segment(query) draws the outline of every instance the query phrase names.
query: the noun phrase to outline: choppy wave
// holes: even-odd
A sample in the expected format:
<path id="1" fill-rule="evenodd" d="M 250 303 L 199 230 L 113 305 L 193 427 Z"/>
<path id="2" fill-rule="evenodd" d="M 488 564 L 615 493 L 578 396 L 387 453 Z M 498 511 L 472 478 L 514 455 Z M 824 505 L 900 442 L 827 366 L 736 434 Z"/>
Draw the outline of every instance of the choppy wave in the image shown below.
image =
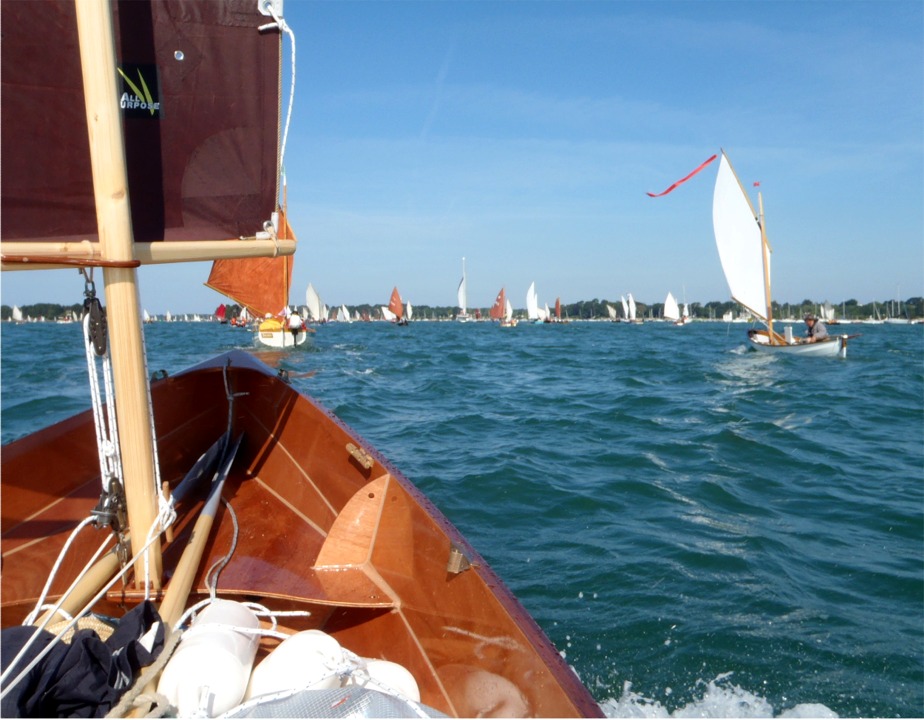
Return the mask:
<path id="1" fill-rule="evenodd" d="M 704 323 L 681 328 L 655 324 L 576 323 L 500 330 L 490 324 L 413 323 L 408 327 L 357 323 L 319 327 L 310 349 L 258 356 L 289 371 L 294 385 L 332 409 L 426 492 L 511 587 L 612 717 L 924 716 L 924 329 L 917 326 L 865 327 L 846 361 L 771 357 L 745 351 L 736 328 Z M 3 329 L 2 402 L 4 442 L 85 406 L 85 364 L 69 329 L 16 327 Z M 247 333 L 203 324 L 172 324 L 145 330 L 152 367 L 174 372 L 230 347 L 250 345 Z"/>

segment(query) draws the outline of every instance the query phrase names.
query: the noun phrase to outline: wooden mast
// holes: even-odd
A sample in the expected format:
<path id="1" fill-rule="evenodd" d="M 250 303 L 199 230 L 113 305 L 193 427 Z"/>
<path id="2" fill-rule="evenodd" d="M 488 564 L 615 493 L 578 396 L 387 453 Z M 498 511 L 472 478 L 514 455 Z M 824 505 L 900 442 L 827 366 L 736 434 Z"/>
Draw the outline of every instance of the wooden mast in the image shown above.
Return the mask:
<path id="1" fill-rule="evenodd" d="M 107 0 L 75 0 L 98 230 L 103 258 L 108 261 L 130 261 L 135 260 L 124 143 L 116 83 L 115 48 L 111 10 Z M 144 354 L 136 269 L 127 267 L 104 267 L 103 273 L 115 391 L 118 401 L 116 406 L 127 506 L 133 557 L 139 554 L 157 514 L 154 472 L 154 446 L 150 424 L 151 410 Z M 162 564 L 159 544 L 154 543 L 148 552 L 151 577 L 155 589 L 159 589 Z"/>
<path id="2" fill-rule="evenodd" d="M 761 240 L 766 304 L 766 313 L 768 332 L 768 336 L 771 344 L 776 344 L 777 337 L 773 329 L 772 299 L 771 290 L 769 247 L 766 233 L 762 197 L 761 191 L 758 192 L 759 210 L 759 216 L 758 220 L 761 233 Z"/>

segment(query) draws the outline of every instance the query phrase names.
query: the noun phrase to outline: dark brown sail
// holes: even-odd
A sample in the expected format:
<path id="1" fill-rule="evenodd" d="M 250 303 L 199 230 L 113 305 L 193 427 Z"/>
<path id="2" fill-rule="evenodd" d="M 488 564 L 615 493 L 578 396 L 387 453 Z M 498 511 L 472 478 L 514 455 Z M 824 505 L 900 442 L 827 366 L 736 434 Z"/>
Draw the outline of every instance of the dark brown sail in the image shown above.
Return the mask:
<path id="1" fill-rule="evenodd" d="M 277 29 L 257 30 L 271 19 L 259 14 L 255 0 L 226 0 L 222 2 L 121 2 L 114 4 L 114 20 L 134 236 L 136 241 L 228 239 L 256 235 L 277 207 L 280 35 Z M 2 54 L 2 176 L 4 181 L 0 235 L 4 241 L 21 240 L 77 241 L 98 238 L 74 3 L 66 0 L 4 0 L 0 8 L 3 31 Z"/>

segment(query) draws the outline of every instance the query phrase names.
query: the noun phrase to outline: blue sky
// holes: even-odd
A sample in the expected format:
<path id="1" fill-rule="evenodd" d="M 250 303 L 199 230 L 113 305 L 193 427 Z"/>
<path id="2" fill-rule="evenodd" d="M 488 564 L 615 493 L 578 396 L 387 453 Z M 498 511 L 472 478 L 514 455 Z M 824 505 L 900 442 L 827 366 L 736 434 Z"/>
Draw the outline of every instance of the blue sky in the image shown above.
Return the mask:
<path id="1" fill-rule="evenodd" d="M 608 298 L 631 292 L 642 302 L 662 302 L 668 291 L 692 303 L 729 298 L 712 235 L 711 205 L 717 162 L 668 196 L 649 199 L 724 147 L 745 185 L 760 181 L 773 257 L 773 296 L 780 302 L 857 299 L 862 302 L 924 295 L 924 5 L 919 1 L 750 0 L 698 1 L 342 1 L 287 0 L 284 11 L 297 36 L 296 102 L 286 161 L 290 218 L 299 238 L 292 303 L 302 303 L 309 280 L 328 304 L 386 303 L 393 285 L 413 304 L 453 305 L 464 255 L 469 283 L 469 306 L 489 306 L 502 285 L 519 308 L 533 280 L 542 302 Z M 207 264 L 141 269 L 142 304 L 152 312 L 210 312 L 223 298 L 204 286 Z M 50 273 L 4 273 L 2 303 L 80 302 L 83 282 L 73 270 Z"/>

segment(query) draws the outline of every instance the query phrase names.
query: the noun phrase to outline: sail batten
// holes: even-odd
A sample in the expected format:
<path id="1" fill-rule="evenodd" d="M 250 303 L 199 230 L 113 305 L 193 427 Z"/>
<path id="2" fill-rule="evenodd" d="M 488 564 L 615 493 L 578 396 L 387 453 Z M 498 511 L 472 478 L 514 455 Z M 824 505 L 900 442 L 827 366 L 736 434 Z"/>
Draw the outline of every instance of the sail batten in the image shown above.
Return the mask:
<path id="1" fill-rule="evenodd" d="M 715 237 L 720 259 L 732 298 L 742 305 L 763 322 L 767 322 L 767 308 L 769 304 L 769 283 L 765 284 L 764 251 L 760 227 L 752 205 L 723 151 L 716 180 L 713 202 L 713 221 Z"/>

